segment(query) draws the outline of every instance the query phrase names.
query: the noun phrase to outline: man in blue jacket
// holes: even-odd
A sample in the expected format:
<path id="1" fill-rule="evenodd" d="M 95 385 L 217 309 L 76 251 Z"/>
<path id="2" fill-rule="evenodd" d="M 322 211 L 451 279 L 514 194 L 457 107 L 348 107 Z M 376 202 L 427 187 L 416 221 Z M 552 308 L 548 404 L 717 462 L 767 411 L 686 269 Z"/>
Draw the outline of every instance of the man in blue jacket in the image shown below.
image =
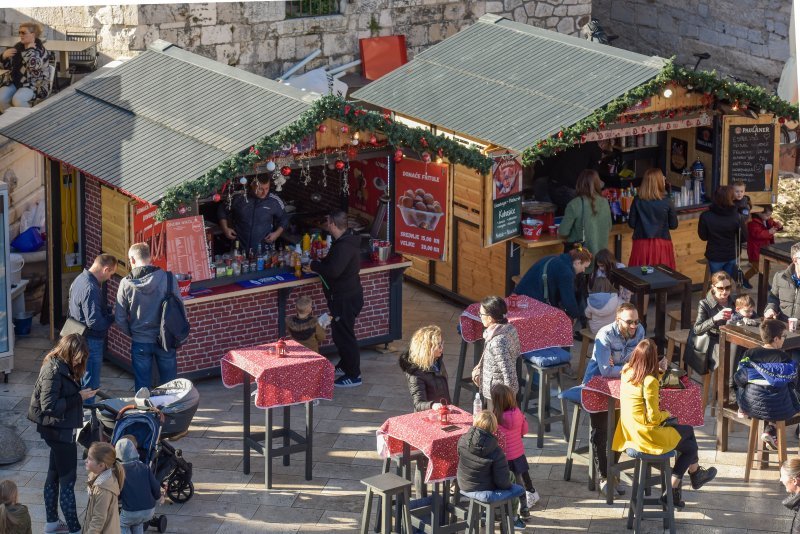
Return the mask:
<path id="1" fill-rule="evenodd" d="M 114 319 L 107 303 L 102 286 L 115 273 L 117 260 L 114 256 L 107 254 L 101 254 L 96 257 L 92 265 L 81 273 L 73 282 L 69 291 L 69 316 L 87 326 L 85 336 L 89 352 L 89 356 L 85 373 L 82 382 L 82 386 L 91 390 L 99 389 L 100 383 L 100 377 L 107 331 L 113 323 Z M 93 398 L 87 400 L 92 403 Z"/>
<path id="2" fill-rule="evenodd" d="M 632 304 L 625 302 L 617 308 L 615 321 L 601 328 L 596 335 L 593 354 L 585 373 L 583 384 L 587 384 L 594 376 L 600 375 L 606 377 L 618 378 L 623 367 L 640 341 L 645 337 L 644 327 L 640 324 L 636 307 Z M 607 458 L 606 454 L 607 436 L 608 411 L 590 413 L 591 445 L 594 450 L 595 466 L 599 474 L 601 491 L 605 493 L 607 481 Z"/>

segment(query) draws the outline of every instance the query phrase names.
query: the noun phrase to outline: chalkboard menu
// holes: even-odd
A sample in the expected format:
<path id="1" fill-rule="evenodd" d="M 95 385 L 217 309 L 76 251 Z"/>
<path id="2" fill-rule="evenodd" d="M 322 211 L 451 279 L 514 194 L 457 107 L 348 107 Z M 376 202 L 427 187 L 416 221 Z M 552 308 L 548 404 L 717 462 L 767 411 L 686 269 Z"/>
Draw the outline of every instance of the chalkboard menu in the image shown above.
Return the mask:
<path id="1" fill-rule="evenodd" d="M 522 194 L 517 194 L 492 201 L 492 226 L 490 238 L 492 244 L 520 235 L 521 205 Z"/>
<path id="2" fill-rule="evenodd" d="M 771 189 L 775 144 L 775 124 L 761 124 L 739 125 L 728 125 L 728 146 L 727 159 L 728 185 L 740 181 L 745 183 L 747 191 L 763 191 Z"/>

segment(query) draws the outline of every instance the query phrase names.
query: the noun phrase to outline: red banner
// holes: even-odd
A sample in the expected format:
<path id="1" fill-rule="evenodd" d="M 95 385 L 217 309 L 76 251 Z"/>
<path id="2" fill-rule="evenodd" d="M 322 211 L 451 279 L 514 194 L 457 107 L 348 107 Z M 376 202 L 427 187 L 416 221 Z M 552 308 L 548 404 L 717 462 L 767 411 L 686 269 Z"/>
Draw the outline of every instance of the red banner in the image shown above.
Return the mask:
<path id="1" fill-rule="evenodd" d="M 394 243 L 396 252 L 410 254 L 440 260 L 445 259 L 446 218 L 448 186 L 447 182 L 448 166 L 422 162 L 406 158 L 396 164 L 395 171 L 395 187 L 396 193 Z"/>
<path id="2" fill-rule="evenodd" d="M 379 199 L 387 187 L 388 175 L 386 158 L 377 158 L 367 160 L 350 162 L 349 187 L 349 206 L 373 216 L 377 214 Z"/>
<path id="3" fill-rule="evenodd" d="M 157 266 L 163 269 L 167 269 L 166 252 L 166 239 L 165 222 L 159 222 L 155 217 L 157 207 L 143 202 L 138 202 L 135 207 L 133 221 L 134 243 L 144 242 L 150 246 L 152 260 L 152 264 Z"/>

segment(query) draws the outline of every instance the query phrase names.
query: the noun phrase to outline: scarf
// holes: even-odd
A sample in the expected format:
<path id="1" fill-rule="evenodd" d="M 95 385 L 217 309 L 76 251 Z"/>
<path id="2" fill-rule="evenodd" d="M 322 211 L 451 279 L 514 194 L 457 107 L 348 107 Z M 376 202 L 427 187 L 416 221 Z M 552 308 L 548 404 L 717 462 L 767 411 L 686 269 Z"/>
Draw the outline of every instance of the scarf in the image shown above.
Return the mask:
<path id="1" fill-rule="evenodd" d="M 494 335 L 496 331 L 501 325 L 502 324 L 496 323 L 487 327 L 483 333 L 483 336 L 484 340 L 488 342 Z"/>

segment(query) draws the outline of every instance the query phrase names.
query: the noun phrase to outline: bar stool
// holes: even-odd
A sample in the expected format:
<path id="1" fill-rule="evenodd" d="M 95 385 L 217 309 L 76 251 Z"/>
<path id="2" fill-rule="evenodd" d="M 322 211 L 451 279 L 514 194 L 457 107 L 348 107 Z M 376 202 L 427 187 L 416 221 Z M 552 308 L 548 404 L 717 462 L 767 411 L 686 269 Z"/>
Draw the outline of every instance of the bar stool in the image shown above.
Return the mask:
<path id="1" fill-rule="evenodd" d="M 672 310 L 667 313 L 670 320 L 669 326 L 669 330 L 674 330 L 678 329 L 681 321 L 681 310 Z M 697 312 L 696 308 L 691 310 L 690 321 L 693 324 L 696 320 Z"/>
<path id="2" fill-rule="evenodd" d="M 796 416 L 787 421 L 778 421 L 774 422 L 776 429 L 778 446 L 777 450 L 773 450 L 762 447 L 758 447 L 760 436 L 764 429 L 765 421 L 751 417 L 745 470 L 744 481 L 749 482 L 751 467 L 757 453 L 761 453 L 761 457 L 756 465 L 756 469 L 761 469 L 767 466 L 770 462 L 769 455 L 776 452 L 778 456 L 778 465 L 782 465 L 787 457 L 786 434 L 786 426 L 797 424 L 800 420 L 800 416 Z"/>
<path id="3" fill-rule="evenodd" d="M 689 329 L 684 329 L 680 330 L 671 330 L 666 332 L 665 336 L 667 340 L 667 345 L 665 355 L 670 363 L 674 358 L 674 350 L 677 345 L 679 351 L 679 366 L 682 370 L 684 366 L 683 362 L 685 346 L 687 342 L 690 331 Z"/>
<path id="4" fill-rule="evenodd" d="M 589 348 L 595 341 L 595 335 L 589 328 L 585 328 L 580 331 L 582 338 L 579 360 L 579 364 L 577 377 L 579 381 L 582 380 L 587 365 L 587 361 L 591 358 L 591 354 Z"/>
<path id="5" fill-rule="evenodd" d="M 570 424 L 570 428 L 568 440 L 568 445 L 563 478 L 566 481 L 571 480 L 571 474 L 574 457 L 578 457 L 587 461 L 589 470 L 588 483 L 587 487 L 589 491 L 594 491 L 596 475 L 594 461 L 594 453 L 593 449 L 589 443 L 577 448 L 577 434 L 580 427 L 580 418 L 582 410 L 580 395 L 581 386 L 576 386 L 564 392 L 561 396 L 573 406 L 572 418 Z"/>
<path id="6" fill-rule="evenodd" d="M 703 258 L 697 260 L 697 263 L 700 264 L 705 265 L 705 268 L 703 284 L 703 295 L 707 294 L 710 288 L 710 278 L 712 273 L 710 273 L 710 268 L 707 259 Z"/>
<path id="7" fill-rule="evenodd" d="M 669 530 L 670 534 L 675 534 L 674 507 L 671 482 L 672 471 L 670 459 L 675 455 L 674 451 L 659 455 L 650 455 L 628 448 L 625 453 L 635 460 L 634 477 L 632 492 L 628 510 L 627 529 L 632 529 L 636 532 L 641 532 L 641 519 L 658 518 L 663 519 L 663 527 Z M 656 492 L 656 497 L 646 497 L 645 492 L 660 484 L 662 492 Z M 650 474 L 652 467 L 660 470 L 660 476 L 651 478 Z M 646 505 L 652 505 L 660 507 L 660 511 L 644 509 Z M 666 503 L 662 502 L 660 497 L 663 492 L 666 498 Z"/>
<path id="8" fill-rule="evenodd" d="M 486 501 L 480 499 L 462 491 L 464 497 L 468 498 L 467 509 L 467 533 L 471 534 L 479 532 L 481 516 L 485 514 L 486 528 L 485 533 L 490 534 L 495 534 L 495 518 L 499 518 L 501 525 L 501 531 L 510 534 L 514 533 L 514 512 L 512 503 L 515 498 L 525 498 L 525 491 L 523 487 L 513 483 L 508 495 L 499 499 Z"/>
<path id="9" fill-rule="evenodd" d="M 377 521 L 380 525 L 380 531 L 376 527 L 376 532 L 387 534 L 392 533 L 392 499 L 396 497 L 401 526 L 406 534 L 410 534 L 412 530 L 410 511 L 409 507 L 411 482 L 401 477 L 391 473 L 386 473 L 365 478 L 360 482 L 367 487 L 360 529 L 361 534 L 367 534 L 369 529 L 372 501 L 373 496 L 377 496 L 381 499 L 382 505 L 379 510 L 379 515 Z"/>
<path id="10" fill-rule="evenodd" d="M 543 448 L 544 432 L 549 431 L 549 424 L 555 422 L 561 422 L 565 440 L 568 440 L 568 424 L 565 400 L 561 398 L 562 390 L 562 375 L 569 365 L 570 354 L 562 349 L 554 349 L 535 350 L 535 355 L 523 357 L 523 363 L 527 371 L 527 378 L 525 382 L 521 405 L 523 413 L 528 413 L 534 416 L 537 426 L 537 448 Z M 560 410 L 552 408 L 550 404 L 550 379 L 555 377 L 560 403 Z M 538 405 L 535 413 L 528 410 L 534 376 L 538 377 Z M 551 365 L 542 365 L 554 357 L 560 359 L 565 362 Z"/>

